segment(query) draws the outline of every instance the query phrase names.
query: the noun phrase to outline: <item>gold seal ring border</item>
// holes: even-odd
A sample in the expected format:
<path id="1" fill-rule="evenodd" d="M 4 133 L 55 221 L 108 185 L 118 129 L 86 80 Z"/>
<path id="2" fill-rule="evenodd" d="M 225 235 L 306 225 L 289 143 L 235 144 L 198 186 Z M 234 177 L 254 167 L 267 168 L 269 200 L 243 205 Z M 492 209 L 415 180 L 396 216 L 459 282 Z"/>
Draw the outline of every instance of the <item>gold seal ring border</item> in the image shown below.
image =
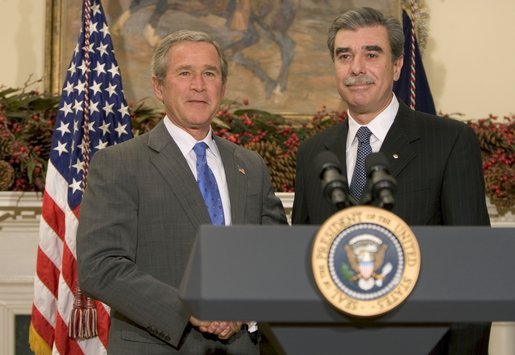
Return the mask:
<path id="1" fill-rule="evenodd" d="M 324 298 L 337 309 L 352 316 L 367 317 L 377 316 L 386 313 L 400 305 L 409 295 L 415 287 L 420 270 L 421 259 L 419 246 L 414 234 L 406 223 L 400 218 L 391 212 L 370 206 L 356 206 L 337 212 L 322 224 L 314 239 L 312 249 L 312 270 L 316 285 Z M 335 238 L 346 229 L 356 224 L 368 223 L 377 224 L 389 230 L 399 241 L 403 249 L 405 260 L 405 266 L 401 281 L 398 286 L 385 296 L 372 300 L 358 300 L 342 292 L 331 277 L 328 264 L 328 253 Z"/>

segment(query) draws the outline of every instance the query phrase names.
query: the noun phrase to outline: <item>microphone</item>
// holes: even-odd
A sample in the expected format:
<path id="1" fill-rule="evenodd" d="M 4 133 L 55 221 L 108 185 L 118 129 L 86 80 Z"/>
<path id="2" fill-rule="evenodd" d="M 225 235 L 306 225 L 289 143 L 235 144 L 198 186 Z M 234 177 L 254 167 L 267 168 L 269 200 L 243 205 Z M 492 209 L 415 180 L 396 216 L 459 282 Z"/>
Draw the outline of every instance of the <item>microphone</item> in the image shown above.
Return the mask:
<path id="1" fill-rule="evenodd" d="M 340 162 L 335 154 L 330 151 L 323 151 L 315 157 L 315 166 L 321 180 L 323 194 L 329 202 L 335 205 L 339 210 L 350 206 L 351 204 L 349 198 L 348 183 L 346 177 L 341 174 Z"/>
<path id="2" fill-rule="evenodd" d="M 397 183 L 394 177 L 390 175 L 389 169 L 390 170 L 388 161 L 384 154 L 379 152 L 375 153 L 372 153 L 368 155 L 365 161 L 365 166 L 368 176 L 367 193 L 369 201 L 381 208 L 389 210 L 393 208 L 395 200 L 393 196 L 396 190 Z"/>

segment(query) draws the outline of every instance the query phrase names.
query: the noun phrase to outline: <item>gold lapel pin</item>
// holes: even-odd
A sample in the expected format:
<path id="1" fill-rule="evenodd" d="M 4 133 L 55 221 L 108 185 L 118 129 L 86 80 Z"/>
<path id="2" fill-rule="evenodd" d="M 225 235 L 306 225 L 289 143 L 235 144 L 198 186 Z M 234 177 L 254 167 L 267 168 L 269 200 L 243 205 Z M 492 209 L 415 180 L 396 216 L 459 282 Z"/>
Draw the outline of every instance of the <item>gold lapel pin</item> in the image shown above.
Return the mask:
<path id="1" fill-rule="evenodd" d="M 241 174 L 245 175 L 246 173 L 245 169 L 240 167 L 238 170 Z"/>

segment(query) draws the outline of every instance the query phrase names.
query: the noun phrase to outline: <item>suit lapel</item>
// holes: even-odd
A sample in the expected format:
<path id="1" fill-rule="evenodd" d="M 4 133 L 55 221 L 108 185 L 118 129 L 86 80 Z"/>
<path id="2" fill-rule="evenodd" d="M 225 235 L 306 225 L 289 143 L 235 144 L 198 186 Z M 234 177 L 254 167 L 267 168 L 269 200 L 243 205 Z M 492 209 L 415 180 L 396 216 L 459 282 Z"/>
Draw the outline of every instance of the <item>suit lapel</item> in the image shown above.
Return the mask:
<path id="1" fill-rule="evenodd" d="M 348 132 L 348 122 L 346 119 L 343 123 L 337 126 L 330 136 L 328 136 L 326 141 L 324 144 L 327 149 L 332 152 L 335 153 L 341 163 L 342 175 L 346 177 L 347 176 L 346 165 L 346 143 Z"/>
<path id="2" fill-rule="evenodd" d="M 413 120 L 416 120 L 416 117 L 412 117 L 414 113 L 403 103 L 399 101 L 399 110 L 395 119 L 381 147 L 380 151 L 387 157 L 390 162 L 391 174 L 397 177 L 400 173 L 409 162 L 416 157 L 416 151 L 411 144 L 420 139 L 420 135 L 414 124 Z"/>
<path id="3" fill-rule="evenodd" d="M 400 102 L 399 110 L 393 124 L 388 133 L 381 147 L 380 151 L 387 157 L 390 162 L 391 174 L 396 177 L 412 159 L 416 157 L 416 152 L 410 145 L 420 139 L 420 135 L 413 121 L 417 119 L 413 116 L 414 114 L 404 103 Z M 346 160 L 346 142 L 349 128 L 347 119 L 330 134 L 324 144 L 325 148 L 335 153 L 340 161 L 343 175 L 347 177 Z"/>
<path id="4" fill-rule="evenodd" d="M 246 177 L 247 168 L 244 161 L 238 158 L 235 151 L 237 147 L 216 136 L 214 136 L 215 141 L 219 150 L 224 167 L 228 188 L 231 207 L 231 218 L 232 224 L 241 224 L 245 222 L 245 207 L 246 199 L 247 175 Z"/>
<path id="5" fill-rule="evenodd" d="M 162 120 L 150 133 L 148 143 L 149 148 L 156 152 L 151 160 L 153 164 L 160 173 L 168 186 L 176 196 L 179 203 L 194 225 L 207 224 L 211 223 L 207 209 L 194 177 L 182 153 L 169 134 Z"/>

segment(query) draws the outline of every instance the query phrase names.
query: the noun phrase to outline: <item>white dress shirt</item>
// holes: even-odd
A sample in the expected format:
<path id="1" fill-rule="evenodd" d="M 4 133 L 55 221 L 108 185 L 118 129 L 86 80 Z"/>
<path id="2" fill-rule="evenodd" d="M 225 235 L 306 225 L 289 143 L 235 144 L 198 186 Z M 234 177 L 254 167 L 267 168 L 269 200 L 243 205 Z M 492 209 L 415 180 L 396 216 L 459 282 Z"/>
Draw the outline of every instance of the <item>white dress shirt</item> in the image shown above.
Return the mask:
<path id="1" fill-rule="evenodd" d="M 392 99 L 389 105 L 378 115 L 366 125 L 372 133 L 370 140 L 370 144 L 373 152 L 378 152 L 382 145 L 388 132 L 392 125 L 399 108 L 399 103 L 395 95 L 392 94 Z M 356 134 L 361 125 L 354 120 L 347 110 L 348 115 L 349 127 L 346 144 L 346 159 L 347 177 L 349 185 L 350 186 L 356 162 L 358 143 L 358 139 L 356 138 Z"/>
<path id="2" fill-rule="evenodd" d="M 201 141 L 206 143 L 209 149 L 206 150 L 206 157 L 209 168 L 213 171 L 219 190 L 223 206 L 225 225 L 231 225 L 231 207 L 225 172 L 220 153 L 212 136 L 211 126 L 209 132 L 205 138 Z M 185 158 L 196 180 L 197 180 L 196 161 L 196 155 L 193 149 L 194 145 L 199 142 L 188 133 L 176 125 L 166 116 L 163 120 L 168 131 L 178 146 Z"/>

